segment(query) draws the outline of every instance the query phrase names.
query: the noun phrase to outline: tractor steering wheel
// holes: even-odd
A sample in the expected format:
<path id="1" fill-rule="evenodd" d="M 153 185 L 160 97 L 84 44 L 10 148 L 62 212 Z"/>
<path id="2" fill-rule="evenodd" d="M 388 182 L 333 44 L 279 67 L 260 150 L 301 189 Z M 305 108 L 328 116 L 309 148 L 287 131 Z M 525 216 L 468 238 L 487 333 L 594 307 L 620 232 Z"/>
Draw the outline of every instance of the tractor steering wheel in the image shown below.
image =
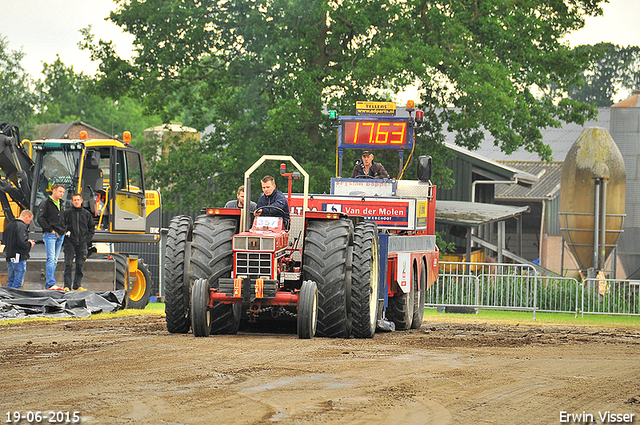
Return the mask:
<path id="1" fill-rule="evenodd" d="M 282 209 L 278 207 L 269 205 L 268 205 L 257 208 L 254 212 L 254 214 L 259 211 L 266 208 L 274 209 L 280 211 L 283 215 L 284 218 L 286 216 L 286 212 Z"/>

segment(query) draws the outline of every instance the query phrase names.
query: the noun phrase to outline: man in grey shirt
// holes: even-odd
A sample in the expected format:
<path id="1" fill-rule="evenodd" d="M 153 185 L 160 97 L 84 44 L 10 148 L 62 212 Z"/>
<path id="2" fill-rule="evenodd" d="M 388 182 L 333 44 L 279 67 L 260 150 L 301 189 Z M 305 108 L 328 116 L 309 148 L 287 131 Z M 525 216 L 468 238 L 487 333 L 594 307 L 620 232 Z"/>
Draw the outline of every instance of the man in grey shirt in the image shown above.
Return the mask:
<path id="1" fill-rule="evenodd" d="M 225 208 L 238 208 L 240 209 L 244 207 L 244 184 L 238 188 L 237 195 L 237 200 L 231 200 L 226 203 Z M 257 206 L 255 202 L 250 201 L 250 211 L 251 215 L 255 211 Z"/>

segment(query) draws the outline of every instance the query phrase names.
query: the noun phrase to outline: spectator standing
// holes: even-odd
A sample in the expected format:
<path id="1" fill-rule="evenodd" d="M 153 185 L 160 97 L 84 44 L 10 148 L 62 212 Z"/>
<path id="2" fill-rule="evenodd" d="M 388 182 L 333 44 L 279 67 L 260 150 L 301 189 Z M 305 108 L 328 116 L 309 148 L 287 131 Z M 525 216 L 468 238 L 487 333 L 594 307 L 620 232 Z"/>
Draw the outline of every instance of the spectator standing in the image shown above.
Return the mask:
<path id="1" fill-rule="evenodd" d="M 52 194 L 46 199 L 39 204 L 38 211 L 37 220 L 43 231 L 43 238 L 47 252 L 46 271 L 46 279 L 45 288 L 52 290 L 63 290 L 60 286 L 56 285 L 55 271 L 59 255 L 64 239 L 66 231 L 62 218 L 61 200 L 65 192 L 65 187 L 59 183 L 52 186 Z"/>
<path id="2" fill-rule="evenodd" d="M 35 241 L 28 238 L 29 232 L 28 227 L 33 219 L 33 213 L 28 210 L 23 210 L 18 218 L 10 222 L 7 226 L 3 234 L 8 272 L 8 280 L 6 286 L 18 289 L 22 288 L 25 272 L 26 274 L 26 265 L 30 250 L 35 245 Z"/>
<path id="3" fill-rule="evenodd" d="M 79 193 L 72 194 L 72 207 L 64 211 L 63 220 L 67 230 L 63 244 L 65 260 L 64 279 L 64 291 L 78 290 L 82 291 L 86 289 L 81 286 L 83 275 L 83 268 L 88 252 L 88 245 L 95 233 L 95 226 L 92 214 L 87 210 L 82 207 L 83 199 Z M 74 258 L 75 256 L 75 274 L 72 280 Z"/>

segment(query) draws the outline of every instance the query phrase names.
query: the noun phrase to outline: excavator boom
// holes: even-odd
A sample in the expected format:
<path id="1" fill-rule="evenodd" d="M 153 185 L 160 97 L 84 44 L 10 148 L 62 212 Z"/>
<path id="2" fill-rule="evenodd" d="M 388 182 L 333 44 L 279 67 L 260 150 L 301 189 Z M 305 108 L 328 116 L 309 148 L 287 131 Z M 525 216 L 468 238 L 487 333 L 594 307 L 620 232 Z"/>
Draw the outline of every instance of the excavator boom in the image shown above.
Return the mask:
<path id="1" fill-rule="evenodd" d="M 7 195 L 23 209 L 31 209 L 30 197 L 31 199 L 32 174 L 34 163 L 24 148 L 20 140 L 20 134 L 17 126 L 5 123 L 0 123 L 0 169 L 4 174 L 5 179 L 0 180 L 0 201 L 6 217 L 13 219 L 15 218 L 9 206 Z"/>

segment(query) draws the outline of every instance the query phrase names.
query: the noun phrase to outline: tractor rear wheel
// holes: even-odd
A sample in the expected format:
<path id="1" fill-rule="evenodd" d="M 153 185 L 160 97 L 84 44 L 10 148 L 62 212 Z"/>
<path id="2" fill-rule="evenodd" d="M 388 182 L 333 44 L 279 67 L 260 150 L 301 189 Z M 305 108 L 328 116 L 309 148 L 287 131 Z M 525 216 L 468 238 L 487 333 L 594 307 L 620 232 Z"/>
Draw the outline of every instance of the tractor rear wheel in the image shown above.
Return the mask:
<path id="1" fill-rule="evenodd" d="M 419 290 L 415 291 L 414 308 L 413 317 L 411 327 L 411 329 L 419 329 L 422 324 L 424 316 L 425 303 L 426 289 L 426 266 L 424 262 L 421 262 L 421 267 L 420 280 L 414 275 L 414 282 L 419 282 Z M 415 268 L 414 273 L 418 270 Z"/>
<path id="2" fill-rule="evenodd" d="M 218 288 L 218 280 L 222 277 L 230 278 L 233 268 L 232 238 L 237 232 L 238 222 L 235 218 L 201 215 L 196 220 L 194 224 L 191 257 L 191 270 L 196 279 L 207 279 L 211 288 Z M 210 310 L 211 334 L 236 334 L 238 331 L 241 313 L 241 304 L 222 304 L 216 301 Z"/>
<path id="3" fill-rule="evenodd" d="M 317 286 L 315 282 L 307 280 L 303 282 L 300 292 L 299 297 L 297 313 L 297 332 L 300 339 L 310 339 L 314 337 L 316 332 L 317 326 L 318 296 Z"/>
<path id="4" fill-rule="evenodd" d="M 351 245 L 353 238 L 353 223 L 346 218 L 336 220 L 310 221 L 307 226 L 304 244 L 303 261 L 303 279 L 316 281 L 318 291 L 318 313 L 317 336 L 349 338 L 351 332 L 352 321 L 351 314 Z"/>
<path id="5" fill-rule="evenodd" d="M 210 293 L 209 282 L 205 279 L 197 279 L 194 283 L 191 296 L 191 325 L 194 336 L 199 337 L 207 337 L 210 335 L 211 327 L 211 318 L 209 309 Z"/>
<path id="6" fill-rule="evenodd" d="M 185 251 L 187 244 L 192 238 L 193 222 L 191 216 L 181 215 L 172 218 L 169 227 L 166 245 L 164 279 L 165 307 L 167 330 L 171 333 L 188 333 L 191 324 L 190 315 L 190 303 L 189 288 L 185 288 L 185 273 L 189 274 L 189 270 L 185 270 Z"/>
<path id="7" fill-rule="evenodd" d="M 374 338 L 378 315 L 379 277 L 379 250 L 377 225 L 373 222 L 362 222 L 354 227 L 354 246 L 353 253 L 352 294 L 353 336 L 357 338 Z"/>

